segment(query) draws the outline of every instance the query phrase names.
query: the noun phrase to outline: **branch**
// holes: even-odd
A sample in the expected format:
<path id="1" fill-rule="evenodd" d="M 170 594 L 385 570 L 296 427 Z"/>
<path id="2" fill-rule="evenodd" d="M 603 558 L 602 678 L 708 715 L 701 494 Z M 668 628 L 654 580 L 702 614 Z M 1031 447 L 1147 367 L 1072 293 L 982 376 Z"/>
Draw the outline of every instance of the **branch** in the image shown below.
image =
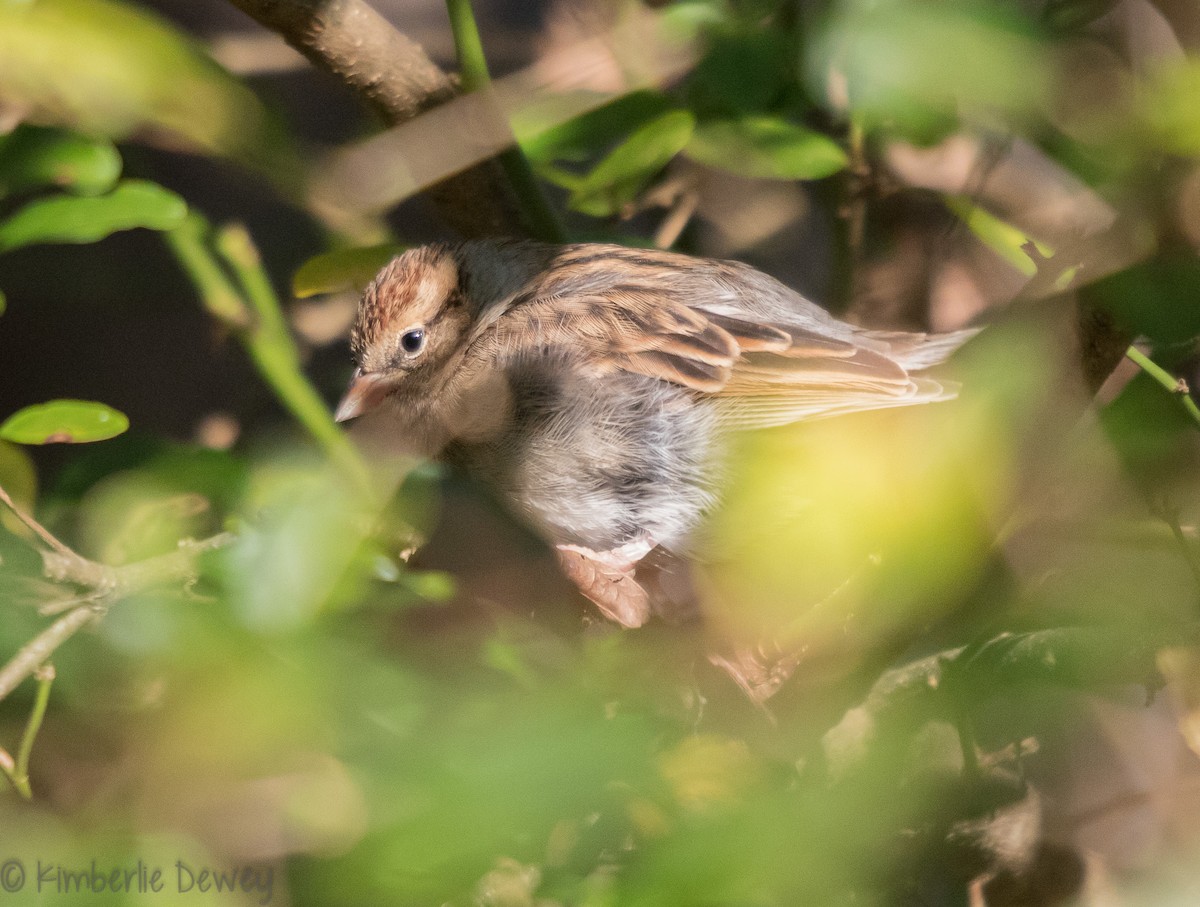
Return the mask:
<path id="1" fill-rule="evenodd" d="M 398 125 L 458 94 L 455 82 L 428 57 L 419 45 L 395 29 L 364 0 L 229 0 L 233 4 L 282 37 L 321 70 L 333 75 L 358 95 L 388 125 Z M 467 237 L 495 235 L 521 235 L 529 232 L 512 195 L 506 191 L 503 174 L 495 160 L 487 161 L 445 179 L 429 190 L 429 196 L 450 225 Z"/>
<path id="2" fill-rule="evenodd" d="M 0 700 L 4 699 L 25 679 L 39 669 L 55 650 L 85 626 L 103 616 L 115 601 L 137 592 L 167 583 L 181 582 L 186 586 L 196 581 L 195 561 L 200 554 L 223 547 L 233 540 L 231 533 L 221 533 L 202 540 L 182 540 L 175 551 L 122 566 L 105 565 L 83 557 L 59 540 L 34 518 L 15 503 L 4 489 L 0 486 L 0 501 L 48 547 L 42 551 L 44 573 L 50 579 L 87 588 L 91 592 L 74 600 L 74 607 L 28 642 L 0 670 Z"/>
<path id="3" fill-rule="evenodd" d="M 366 468 L 356 451 L 336 423 L 326 405 L 302 371 L 299 355 L 278 299 L 263 268 L 253 241 L 243 226 L 231 224 L 212 235 L 206 220 L 192 212 L 180 227 L 163 234 L 168 245 L 195 286 L 207 311 L 233 332 L 246 349 L 259 372 L 291 414 L 307 430 L 336 465 L 365 489 L 368 483 Z"/>

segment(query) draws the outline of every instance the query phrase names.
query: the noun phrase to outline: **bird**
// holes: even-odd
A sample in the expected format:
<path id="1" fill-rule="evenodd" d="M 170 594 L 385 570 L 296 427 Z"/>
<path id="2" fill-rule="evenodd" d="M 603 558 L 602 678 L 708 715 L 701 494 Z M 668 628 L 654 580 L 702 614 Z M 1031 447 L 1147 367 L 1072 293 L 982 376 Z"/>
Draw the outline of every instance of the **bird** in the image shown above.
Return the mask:
<path id="1" fill-rule="evenodd" d="M 386 264 L 365 290 L 350 334 L 356 368 L 334 418 L 375 422 L 372 431 L 398 450 L 451 463 L 491 487 L 510 511 L 553 546 L 564 573 L 605 616 L 626 627 L 642 626 L 652 614 L 652 589 L 638 574 L 652 553 L 686 557 L 696 531 L 719 500 L 722 456 L 730 434 L 845 414 L 948 400 L 958 387 L 926 374 L 977 332 L 973 329 L 940 334 L 869 330 L 840 320 L 783 283 L 744 263 L 603 243 L 554 245 L 522 240 L 476 240 L 412 247 Z"/>

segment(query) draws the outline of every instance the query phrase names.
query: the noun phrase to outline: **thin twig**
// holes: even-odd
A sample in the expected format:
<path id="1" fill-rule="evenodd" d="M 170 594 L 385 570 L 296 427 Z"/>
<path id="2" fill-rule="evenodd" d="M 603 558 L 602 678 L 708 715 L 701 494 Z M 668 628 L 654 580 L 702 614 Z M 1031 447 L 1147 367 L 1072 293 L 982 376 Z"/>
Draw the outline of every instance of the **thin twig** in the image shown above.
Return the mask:
<path id="1" fill-rule="evenodd" d="M 1191 396 L 1189 387 L 1184 379 L 1172 375 L 1152 360 L 1135 346 L 1130 346 L 1126 352 L 1126 356 L 1163 387 L 1180 398 L 1185 408 L 1194 421 L 1200 426 L 1200 407 Z"/>
<path id="2" fill-rule="evenodd" d="M 202 540 L 182 540 L 176 551 L 117 567 L 91 562 L 69 550 L 69 558 L 63 558 L 68 563 L 81 562 L 95 569 L 91 572 L 56 575 L 52 560 L 46 564 L 46 575 L 85 585 L 94 584 L 95 594 L 84 599 L 82 604 L 67 612 L 20 649 L 14 657 L 0 669 L 0 701 L 48 659 L 53 652 L 84 626 L 102 617 L 116 601 L 131 594 L 167 583 L 194 581 L 196 574 L 195 561 L 199 555 L 228 545 L 235 537 L 229 533 L 220 533 Z M 61 557 L 58 553 L 47 553 L 46 559 Z"/>
<path id="3" fill-rule="evenodd" d="M 3 769 L 18 792 L 26 799 L 32 798 L 29 776 L 29 767 L 33 744 L 41 727 L 46 711 L 49 699 L 50 688 L 55 678 L 54 666 L 46 662 L 35 671 L 38 687 L 33 706 L 20 742 L 17 756 L 15 762 L 11 767 L 4 763 Z"/>
<path id="4" fill-rule="evenodd" d="M 43 527 L 39 522 L 17 505 L 4 488 L 0 485 L 0 501 L 28 528 L 32 531 L 48 546 L 53 550 L 65 556 L 79 556 Z"/>
<path id="5" fill-rule="evenodd" d="M 23 646 L 9 662 L 0 669 L 0 700 L 4 699 L 22 682 L 44 664 L 54 651 L 85 626 L 101 617 L 108 610 L 104 605 L 90 604 L 75 609 L 57 620 Z"/>
<path id="6" fill-rule="evenodd" d="M 105 565 L 85 558 L 57 539 L 16 504 L 1 485 L 0 500 L 51 548 L 42 552 L 44 574 L 51 579 L 89 588 L 92 594 L 79 597 L 73 607 L 21 648 L 0 670 L 0 701 L 43 664 L 58 647 L 84 626 L 103 615 L 115 601 L 130 594 L 165 583 L 181 580 L 193 582 L 196 575 L 195 562 L 198 556 L 229 544 L 235 538 L 229 533 L 220 533 L 202 540 L 182 540 L 175 551 L 122 566 Z"/>

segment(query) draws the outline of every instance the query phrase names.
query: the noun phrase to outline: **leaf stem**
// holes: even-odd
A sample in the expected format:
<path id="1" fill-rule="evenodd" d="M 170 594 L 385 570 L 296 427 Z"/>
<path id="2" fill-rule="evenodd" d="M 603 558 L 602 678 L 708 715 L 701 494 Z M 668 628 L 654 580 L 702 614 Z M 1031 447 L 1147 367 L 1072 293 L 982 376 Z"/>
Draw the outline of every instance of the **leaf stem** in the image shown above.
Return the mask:
<path id="1" fill-rule="evenodd" d="M 33 797 L 29 779 L 29 765 L 33 745 L 42 724 L 47 708 L 51 686 L 55 677 L 53 664 L 45 663 L 38 668 L 34 675 L 38 685 L 34 703 L 21 740 L 14 766 L 3 765 L 3 770 L 22 797 L 28 800 Z"/>
<path id="2" fill-rule="evenodd" d="M 1185 380 L 1171 374 L 1156 363 L 1135 346 L 1131 345 L 1126 352 L 1126 356 L 1137 365 L 1148 375 L 1171 393 L 1181 398 L 1184 407 L 1195 422 L 1200 426 L 1200 408 L 1190 394 L 1189 388 Z"/>
<path id="3" fill-rule="evenodd" d="M 258 369 L 282 403 L 334 461 L 363 488 L 368 484 L 368 472 L 358 455 L 301 369 L 300 358 L 281 308 L 249 232 L 240 224 L 229 225 L 213 234 L 204 219 L 192 213 L 183 226 L 166 234 L 168 244 L 197 288 L 207 311 L 235 332 Z"/>
<path id="4" fill-rule="evenodd" d="M 525 154 L 514 139 L 514 143 L 499 155 L 498 159 L 517 197 L 523 215 L 534 237 L 550 242 L 565 242 L 566 233 L 556 213 L 544 193 Z M 477 23 L 469 0 L 445 0 L 456 49 L 462 87 L 465 92 L 488 91 L 492 83 Z"/>

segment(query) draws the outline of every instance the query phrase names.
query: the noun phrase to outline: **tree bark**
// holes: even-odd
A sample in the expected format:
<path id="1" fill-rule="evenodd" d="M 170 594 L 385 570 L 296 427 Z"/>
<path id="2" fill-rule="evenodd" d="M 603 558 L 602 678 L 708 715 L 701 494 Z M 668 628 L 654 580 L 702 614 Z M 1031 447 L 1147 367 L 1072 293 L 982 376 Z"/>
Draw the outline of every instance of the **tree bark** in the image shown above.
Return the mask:
<path id="1" fill-rule="evenodd" d="M 340 80 L 388 125 L 398 125 L 458 94 L 456 81 L 429 58 L 421 46 L 397 30 L 364 0 L 229 0 L 261 24 L 275 32 L 319 68 Z M 529 233 L 497 161 L 489 160 L 453 175 L 432 186 L 427 193 L 447 223 L 464 236 L 525 235 Z"/>

